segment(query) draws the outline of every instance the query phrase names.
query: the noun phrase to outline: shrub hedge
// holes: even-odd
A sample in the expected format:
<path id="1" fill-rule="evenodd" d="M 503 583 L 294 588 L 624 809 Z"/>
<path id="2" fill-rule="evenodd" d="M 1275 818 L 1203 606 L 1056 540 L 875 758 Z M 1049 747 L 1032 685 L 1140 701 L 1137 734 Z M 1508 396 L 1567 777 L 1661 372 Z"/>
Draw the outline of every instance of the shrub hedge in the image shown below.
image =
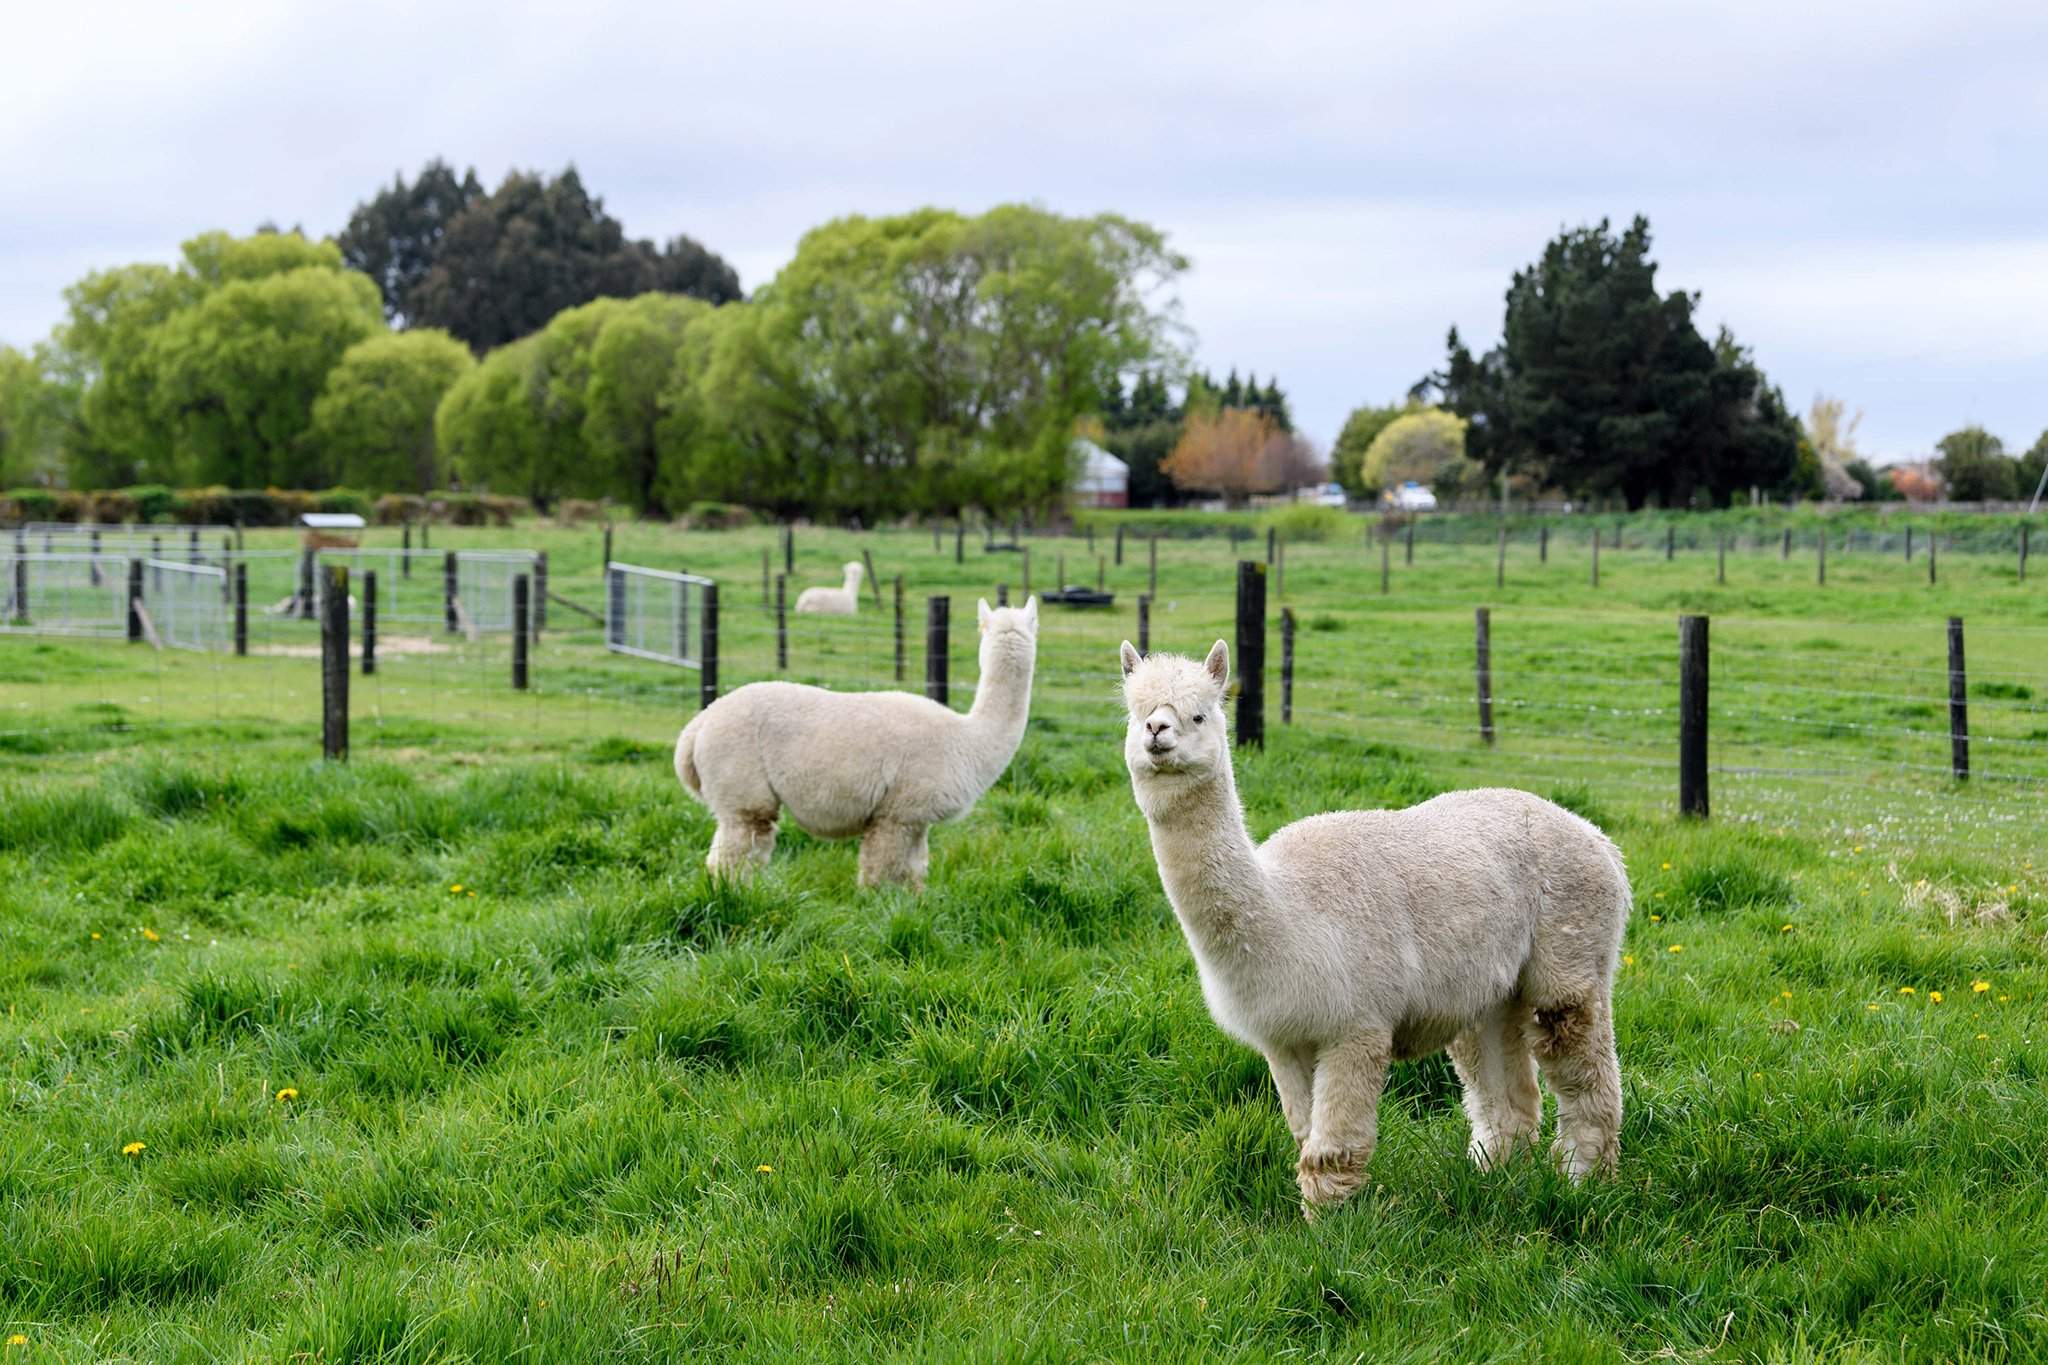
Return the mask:
<path id="1" fill-rule="evenodd" d="M 57 522 L 114 524 L 207 524 L 258 527 L 290 526 L 306 512 L 358 513 L 381 524 L 428 520 L 447 524 L 505 526 L 533 509 L 526 498 L 459 492 L 377 497 L 345 488 L 311 491 L 277 489 L 236 491 L 221 487 L 179 490 L 160 485 L 142 485 L 118 490 L 81 491 L 26 488 L 0 493 L 0 522 Z"/>

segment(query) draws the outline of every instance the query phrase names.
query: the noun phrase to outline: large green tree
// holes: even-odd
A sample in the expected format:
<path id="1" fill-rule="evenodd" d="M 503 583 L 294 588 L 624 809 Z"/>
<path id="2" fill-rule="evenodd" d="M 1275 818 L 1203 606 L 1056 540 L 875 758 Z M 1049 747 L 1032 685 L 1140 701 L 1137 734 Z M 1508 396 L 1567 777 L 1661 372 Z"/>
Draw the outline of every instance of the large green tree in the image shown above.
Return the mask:
<path id="1" fill-rule="evenodd" d="M 387 319 L 396 325 L 409 319 L 412 309 L 408 299 L 437 259 L 442 238 L 453 218 L 486 195 L 472 167 L 458 178 L 451 166 L 438 158 L 428 162 L 410 185 L 402 174 L 396 175 L 391 186 L 357 207 L 337 239 L 345 264 L 370 276 L 379 286 Z"/>
<path id="2" fill-rule="evenodd" d="M 314 401 L 306 441 L 316 463 L 342 485 L 365 490 L 423 492 L 442 486 L 442 468 L 435 441 L 434 418 L 443 396 L 476 365 L 467 347 L 435 328 L 374 335 L 351 346 L 327 375 L 319 397 Z"/>
<path id="3" fill-rule="evenodd" d="M 2016 493 L 2022 500 L 2030 500 L 2039 492 L 2048 497 L 2043 485 L 2044 474 L 2048 474 L 2048 430 L 2044 430 L 2027 452 L 2018 459 Z"/>
<path id="4" fill-rule="evenodd" d="M 640 511 L 664 512 L 658 432 L 663 414 L 663 397 L 677 368 L 686 334 L 712 312 L 712 304 L 680 295 L 656 293 L 633 298 L 608 313 L 592 338 L 584 426 L 586 445 L 605 482 L 606 492 Z"/>
<path id="5" fill-rule="evenodd" d="M 381 318 L 360 305 L 376 291 L 366 278 L 344 269 L 338 247 L 290 233 L 260 233 L 242 239 L 211 231 L 186 242 L 177 267 L 141 263 L 92 273 L 66 291 L 67 315 L 51 341 L 49 369 L 77 399 L 65 438 L 70 477 L 75 486 L 114 487 L 141 481 L 309 485 L 320 481 L 319 471 L 301 467 L 298 441 L 327 370 L 349 345 L 382 328 Z"/>
<path id="6" fill-rule="evenodd" d="M 1936 443 L 1939 455 L 1934 465 L 1944 482 L 1948 499 L 1962 502 L 2009 501 L 2019 496 L 2017 463 L 2005 454 L 2002 439 L 1974 424 L 1947 434 Z"/>
<path id="7" fill-rule="evenodd" d="M 741 487 L 780 512 L 872 519 L 920 510 L 951 510 L 970 504 L 1004 510 L 1054 501 L 1069 483 L 1074 422 L 1095 410 L 1112 377 L 1176 355 L 1177 331 L 1163 294 L 1185 265 L 1154 230 L 1120 217 L 1067 218 L 1027 206 L 1004 206 L 975 218 L 933 208 L 892 218 L 839 220 L 807 234 L 790 264 L 733 320 L 717 324 L 672 385 L 662 460 L 675 499 L 729 496 Z"/>
<path id="8" fill-rule="evenodd" d="M 67 395 L 46 373 L 42 358 L 0 345 L 0 489 L 50 481 L 60 472 L 61 450 Z"/>
<path id="9" fill-rule="evenodd" d="M 691 239 L 679 236 L 658 251 L 651 242 L 629 239 L 572 167 L 551 180 L 535 174 L 511 173 L 495 191 L 462 207 L 446 221 L 427 268 L 403 290 L 402 310 L 410 324 L 442 327 L 481 351 L 536 332 L 563 310 L 603 297 L 624 298 L 651 291 L 684 293 L 715 303 L 740 298 L 737 275 L 730 266 Z"/>
<path id="10" fill-rule="evenodd" d="M 1724 501 L 1753 485 L 1777 492 L 1801 485 L 1798 426 L 1750 356 L 1725 330 L 1711 343 L 1695 327 L 1696 294 L 1657 292 L 1649 224 L 1640 216 L 1617 238 L 1606 223 L 1568 231 L 1549 243 L 1539 261 L 1515 275 L 1507 293 L 1502 343 L 1493 351 L 1475 357 L 1451 330 L 1446 367 L 1417 386 L 1418 395 L 1436 393 L 1447 408 L 1472 421 L 1466 445 L 1492 477 L 1504 471 L 1532 476 L 1577 496 L 1621 496 L 1633 507 L 1655 499 L 1670 505 Z"/>
<path id="11" fill-rule="evenodd" d="M 1366 478 L 1363 462 L 1365 455 L 1381 432 L 1407 412 L 1415 410 L 1420 405 L 1412 403 L 1398 403 L 1379 406 L 1369 404 L 1358 407 L 1350 413 L 1331 450 L 1331 463 L 1334 476 L 1352 498 L 1375 500 L 1383 489 Z"/>
<path id="12" fill-rule="evenodd" d="M 340 269 L 306 266 L 259 278 L 231 280 L 168 320 L 152 334 L 149 350 L 156 378 L 151 410 L 172 437 L 174 466 L 184 481 L 239 487 L 320 487 L 333 483 L 335 473 L 302 438 L 329 373 L 351 346 L 384 330 L 376 288 L 364 275 Z"/>

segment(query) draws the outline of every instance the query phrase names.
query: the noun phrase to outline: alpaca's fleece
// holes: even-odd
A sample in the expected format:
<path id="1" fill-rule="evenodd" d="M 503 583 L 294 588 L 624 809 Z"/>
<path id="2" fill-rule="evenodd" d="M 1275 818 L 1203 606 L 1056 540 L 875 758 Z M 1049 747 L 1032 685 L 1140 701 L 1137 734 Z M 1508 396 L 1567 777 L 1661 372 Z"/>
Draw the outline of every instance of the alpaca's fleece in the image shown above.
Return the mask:
<path id="1" fill-rule="evenodd" d="M 844 580 L 840 588 L 811 587 L 802 591 L 796 600 L 795 609 L 798 613 L 848 615 L 856 615 L 859 609 L 860 589 L 864 576 L 864 568 L 860 562 L 848 562 L 843 566 Z"/>
<path id="2" fill-rule="evenodd" d="M 1464 1086 L 1475 1160 L 1486 1166 L 1534 1139 L 1541 1113 L 1537 1068 L 1560 1098 L 1556 1155 L 1573 1178 L 1613 1165 L 1622 1103 L 1612 1033 L 1610 985 L 1632 896 L 1619 851 L 1597 828 L 1562 808 L 1522 791 L 1490 789 L 1450 793 L 1401 811 L 1341 811 L 1300 819 L 1256 847 L 1248 835 L 1234 784 L 1226 723 L 1227 648 L 1219 640 L 1205 662 L 1121 651 L 1129 725 L 1124 752 L 1138 805 L 1147 818 L 1163 884 L 1192 949 L 1209 1009 L 1221 1028 L 1265 1053 L 1302 1156 L 1297 1176 L 1308 1207 L 1340 1201 L 1357 1188 L 1375 1140 L 1376 1104 L 1389 1062 L 1449 1047 Z"/>
<path id="3" fill-rule="evenodd" d="M 971 712 L 964 716 L 931 700 L 903 692 L 845 693 L 785 682 L 750 683 L 715 701 L 683 729 L 674 762 L 682 785 L 711 808 L 719 823 L 706 864 L 714 871 L 744 876 L 768 859 L 783 809 L 807 832 L 825 838 L 861 837 L 861 880 L 924 883 L 929 825 L 964 814 L 1000 776 L 1020 743 L 1028 714 L 1038 620 L 1035 597 L 1020 608 L 993 609 L 981 602 L 980 678 Z"/>

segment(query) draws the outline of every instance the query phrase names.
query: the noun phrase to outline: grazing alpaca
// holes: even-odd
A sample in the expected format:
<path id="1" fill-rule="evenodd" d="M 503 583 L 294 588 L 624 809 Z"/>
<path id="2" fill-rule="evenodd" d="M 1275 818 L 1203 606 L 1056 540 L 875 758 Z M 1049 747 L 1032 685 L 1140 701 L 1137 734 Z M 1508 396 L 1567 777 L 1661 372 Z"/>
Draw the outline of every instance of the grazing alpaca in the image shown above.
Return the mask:
<path id="1" fill-rule="evenodd" d="M 860 883 L 902 881 L 922 889 L 928 864 L 928 826 L 965 813 L 1002 774 L 1020 743 L 1028 717 L 1039 612 L 1034 596 L 1020 608 L 993 609 L 980 601 L 980 678 L 971 710 L 965 716 L 924 697 L 901 692 L 843 693 L 780 681 L 751 683 L 715 701 L 682 730 L 674 758 L 682 785 L 711 808 L 718 822 L 706 864 L 713 872 L 748 876 L 771 855 L 782 808 L 806 831 L 823 838 L 861 837 Z"/>
<path id="2" fill-rule="evenodd" d="M 799 613 L 856 615 L 859 607 L 859 591 L 864 575 L 863 565 L 859 562 L 848 562 L 843 566 L 844 582 L 841 588 L 812 587 L 804 589 L 797 598 L 794 609 Z"/>
<path id="3" fill-rule="evenodd" d="M 1619 851 L 1594 825 L 1532 794 L 1500 789 L 1457 791 L 1399 811 L 1342 811 L 1301 819 L 1254 846 L 1235 789 L 1223 711 L 1228 650 L 1219 640 L 1202 664 L 1177 656 L 1140 657 L 1127 641 L 1120 650 L 1129 720 L 1125 754 L 1137 803 L 1147 819 L 1162 882 L 1194 954 L 1209 1010 L 1219 1026 L 1266 1056 L 1299 1154 L 1297 1177 L 1307 1215 L 1356 1191 L 1376 1142 L 1376 1108 L 1390 1062 L 1448 1048 L 1463 1085 L 1473 1160 L 1484 1169 L 1535 1138 L 1542 1117 L 1537 1068 L 1559 1100 L 1554 1156 L 1571 1179 L 1612 1167 L 1617 1157 L 1622 1098 L 1611 1020 L 1612 975 L 1632 896 Z"/>

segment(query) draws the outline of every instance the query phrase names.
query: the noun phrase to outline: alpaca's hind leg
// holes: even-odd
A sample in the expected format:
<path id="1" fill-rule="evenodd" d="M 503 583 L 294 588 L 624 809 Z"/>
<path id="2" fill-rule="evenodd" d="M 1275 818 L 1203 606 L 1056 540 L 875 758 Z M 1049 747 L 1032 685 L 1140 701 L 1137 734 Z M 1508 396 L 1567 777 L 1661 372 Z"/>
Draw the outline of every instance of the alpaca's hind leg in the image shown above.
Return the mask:
<path id="1" fill-rule="evenodd" d="M 1464 1088 L 1463 1105 L 1471 1125 L 1470 1157 L 1482 1169 L 1489 1169 L 1507 1158 L 1519 1147 L 1534 1141 L 1541 1119 L 1541 1099 L 1536 1082 L 1536 1066 L 1524 1031 L 1532 1018 L 1527 1006 L 1517 1000 L 1504 1003 L 1456 1038 L 1448 1050 Z"/>
<path id="2" fill-rule="evenodd" d="M 1309 1135 L 1298 1162 L 1297 1176 L 1306 1215 L 1313 1218 L 1318 1207 L 1338 1204 L 1349 1198 L 1363 1183 L 1365 1167 L 1376 1146 L 1378 1104 L 1391 1059 L 1392 1039 L 1387 1033 L 1361 1034 L 1320 1050 L 1316 1059 Z"/>
<path id="3" fill-rule="evenodd" d="M 866 888 L 889 882 L 906 883 L 916 890 L 923 889 L 928 865 L 928 827 L 889 822 L 877 822 L 863 835 L 859 858 L 859 883 Z"/>
<path id="4" fill-rule="evenodd" d="M 776 840 L 778 811 L 767 814 L 726 812 L 719 814 L 717 826 L 706 861 L 707 868 L 715 874 L 736 878 L 746 878 L 770 859 Z"/>
<path id="5" fill-rule="evenodd" d="M 1265 1052 L 1284 1115 L 1298 1150 L 1304 1146 L 1309 1136 L 1313 1102 L 1314 1052 L 1310 1048 L 1276 1045 Z"/>
<path id="6" fill-rule="evenodd" d="M 1617 1158 L 1622 1106 L 1618 1060 L 1614 1044 L 1610 1002 L 1603 997 L 1552 1005 L 1538 1003 L 1530 1031 L 1532 1049 L 1547 1083 L 1558 1098 L 1558 1123 L 1552 1153 L 1562 1171 L 1575 1182 L 1591 1172 L 1612 1170 Z"/>

